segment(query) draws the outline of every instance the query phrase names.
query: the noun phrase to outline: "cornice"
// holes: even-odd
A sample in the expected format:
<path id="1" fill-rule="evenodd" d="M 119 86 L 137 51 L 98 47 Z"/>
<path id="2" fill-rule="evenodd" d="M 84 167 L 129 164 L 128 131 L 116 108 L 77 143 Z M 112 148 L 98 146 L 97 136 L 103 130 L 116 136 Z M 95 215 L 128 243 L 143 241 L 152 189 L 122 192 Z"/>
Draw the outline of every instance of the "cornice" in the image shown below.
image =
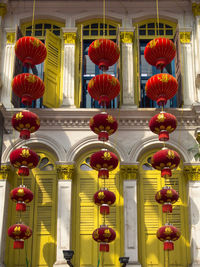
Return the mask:
<path id="1" fill-rule="evenodd" d="M 40 129 L 47 130 L 51 129 L 52 130 L 89 130 L 89 119 L 93 116 L 102 111 L 99 109 L 68 109 L 60 108 L 58 109 L 29 109 L 36 113 L 40 117 L 41 125 Z M 143 109 L 139 108 L 137 109 L 124 110 L 122 109 L 115 109 L 107 110 L 107 112 L 115 116 L 119 123 L 119 129 L 122 130 L 133 130 L 131 129 L 140 130 L 149 129 L 148 125 L 150 118 L 162 110 L 158 109 Z M 200 123 L 200 105 L 195 105 L 190 108 L 178 109 L 166 109 L 166 112 L 170 112 L 176 116 L 178 121 L 178 126 L 177 130 L 187 129 L 188 130 L 195 130 Z M 14 114 L 19 111 L 24 109 L 6 109 L 0 104 L 0 110 L 1 110 L 5 120 L 5 129 L 8 130 L 12 129 L 11 123 L 11 119 Z"/>

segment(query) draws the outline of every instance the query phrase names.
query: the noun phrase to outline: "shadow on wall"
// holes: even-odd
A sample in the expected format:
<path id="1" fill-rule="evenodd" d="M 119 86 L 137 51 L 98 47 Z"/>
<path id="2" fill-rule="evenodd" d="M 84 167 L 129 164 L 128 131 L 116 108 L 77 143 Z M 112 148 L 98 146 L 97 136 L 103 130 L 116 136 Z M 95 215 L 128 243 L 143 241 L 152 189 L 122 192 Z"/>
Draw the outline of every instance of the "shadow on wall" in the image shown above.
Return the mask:
<path id="1" fill-rule="evenodd" d="M 51 262 L 52 257 L 50 257 L 49 252 L 54 251 L 56 251 L 56 244 L 52 242 L 47 242 L 49 243 L 45 243 L 45 245 L 43 247 L 43 255 L 45 263 L 43 263 L 47 266 L 53 266 L 54 262 Z"/>

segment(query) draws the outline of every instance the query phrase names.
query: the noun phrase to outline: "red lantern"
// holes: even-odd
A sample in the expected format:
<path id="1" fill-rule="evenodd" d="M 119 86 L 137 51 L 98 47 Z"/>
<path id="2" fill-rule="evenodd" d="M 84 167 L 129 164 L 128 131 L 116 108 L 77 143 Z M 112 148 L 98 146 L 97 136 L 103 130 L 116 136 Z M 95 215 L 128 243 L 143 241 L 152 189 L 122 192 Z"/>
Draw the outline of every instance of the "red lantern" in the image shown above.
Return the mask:
<path id="1" fill-rule="evenodd" d="M 37 166 L 39 159 L 38 155 L 33 151 L 27 147 L 22 147 L 12 151 L 10 155 L 10 161 L 11 163 L 14 167 L 19 169 L 18 171 L 18 175 L 23 176 L 28 176 L 29 174 L 29 169 L 35 168 Z"/>
<path id="2" fill-rule="evenodd" d="M 118 159 L 116 155 L 112 152 L 111 152 L 106 149 L 101 149 L 103 150 L 93 153 L 90 159 L 90 164 L 92 168 L 98 171 L 98 177 L 102 179 L 106 179 L 109 178 L 109 171 L 111 171 L 115 169 L 118 165 Z"/>
<path id="3" fill-rule="evenodd" d="M 157 152 L 152 156 L 151 161 L 152 167 L 158 170 L 161 170 L 161 176 L 166 178 L 172 176 L 171 169 L 177 168 L 180 162 L 180 158 L 179 154 L 175 151 L 170 149 L 164 148 L 163 149 Z"/>
<path id="4" fill-rule="evenodd" d="M 34 37 L 26 36 L 21 38 L 16 42 L 15 47 L 15 53 L 18 58 L 22 61 L 24 65 L 28 67 L 31 66 L 32 68 L 36 65 L 41 63 L 45 60 L 47 53 L 47 51 L 45 45 L 38 39 Z"/>
<path id="5" fill-rule="evenodd" d="M 159 140 L 162 141 L 168 141 L 169 139 L 169 133 L 173 132 L 176 129 L 177 125 L 177 121 L 175 116 L 169 113 L 161 112 L 158 114 L 157 114 L 153 117 L 151 119 L 149 123 L 150 130 L 155 133 L 159 135 Z"/>
<path id="6" fill-rule="evenodd" d="M 164 106 L 167 102 L 167 100 L 171 99 L 176 94 L 178 87 L 178 83 L 176 79 L 171 75 L 169 74 L 165 74 L 161 73 L 153 76 L 149 79 L 148 80 L 145 87 L 146 93 L 147 96 L 151 99 L 157 101 L 157 104 L 161 106 Z"/>
<path id="7" fill-rule="evenodd" d="M 23 185 L 21 185 L 18 187 L 13 189 L 10 193 L 10 197 L 13 201 L 17 202 L 16 207 L 16 211 L 26 211 L 26 203 L 28 203 L 32 201 L 33 197 L 33 193 L 27 188 Z"/>
<path id="8" fill-rule="evenodd" d="M 105 252 L 109 252 L 109 243 L 115 240 L 116 236 L 116 235 L 115 231 L 111 228 L 110 228 L 106 225 L 101 225 L 100 228 L 96 229 L 93 233 L 92 236 L 95 241 L 100 243 L 100 251 Z"/>
<path id="9" fill-rule="evenodd" d="M 92 98 L 100 102 L 98 103 L 103 106 L 108 105 L 111 100 L 115 98 L 119 94 L 120 90 L 120 84 L 118 80 L 114 76 L 106 74 L 99 74 L 101 75 L 96 75 L 96 76 L 92 78 L 88 84 L 88 92 Z"/>
<path id="10" fill-rule="evenodd" d="M 119 58 L 120 52 L 118 47 L 117 44 L 112 41 L 108 39 L 100 39 L 93 41 L 89 47 L 88 54 L 90 58 L 93 63 L 99 66 L 99 70 L 100 69 L 104 71 L 108 70 L 108 67 L 111 66 L 116 63 Z"/>
<path id="11" fill-rule="evenodd" d="M 43 82 L 38 76 L 28 73 L 23 73 L 14 77 L 13 81 L 12 82 L 12 89 L 16 95 L 22 99 L 22 103 L 26 105 L 31 105 L 32 101 L 42 97 L 44 93 L 45 89 L 44 83 Z"/>
<path id="12" fill-rule="evenodd" d="M 167 186 L 166 186 L 161 189 L 161 190 L 157 192 L 155 196 L 155 200 L 159 203 L 163 205 L 162 208 L 162 209 L 164 213 L 169 212 L 171 213 L 172 211 L 172 204 L 173 204 L 178 200 L 179 196 L 177 192 L 173 189 Z"/>
<path id="13" fill-rule="evenodd" d="M 164 242 L 164 250 L 174 250 L 174 245 L 173 241 L 174 241 L 178 240 L 181 235 L 180 231 L 175 227 L 174 226 L 169 224 L 165 224 L 165 226 L 163 226 L 157 230 L 157 237 L 160 241 Z"/>
<path id="14" fill-rule="evenodd" d="M 8 232 L 8 236 L 14 239 L 14 249 L 23 249 L 24 247 L 24 240 L 25 240 L 31 237 L 32 233 L 32 231 L 30 227 L 22 223 L 17 223 L 19 224 L 15 224 L 10 227 L 9 226 Z"/>
<path id="15" fill-rule="evenodd" d="M 96 115 L 92 118 L 90 120 L 90 126 L 91 130 L 95 133 L 99 135 L 98 136 L 99 141 L 108 141 L 108 136 L 111 135 L 117 130 L 118 124 L 116 120 L 112 115 L 108 115 L 106 112 L 102 112 L 102 113 Z"/>
<path id="16" fill-rule="evenodd" d="M 32 133 L 38 130 L 40 126 L 40 122 L 39 118 L 35 113 L 28 111 L 23 111 L 15 114 L 12 118 L 12 125 L 14 129 L 20 132 L 20 138 L 23 139 L 29 139 L 30 137 L 30 133 Z"/>
<path id="17" fill-rule="evenodd" d="M 146 45 L 144 52 L 144 56 L 147 62 L 152 65 L 159 69 L 163 70 L 163 68 L 171 62 L 175 56 L 176 52 L 176 49 L 174 43 L 170 40 L 166 38 L 156 38 L 152 40 Z"/>
<path id="18" fill-rule="evenodd" d="M 111 205 L 115 202 L 116 198 L 115 194 L 114 193 L 110 191 L 105 188 L 106 189 L 102 189 L 94 194 L 94 203 L 99 206 L 100 206 L 100 213 L 103 214 L 109 214 L 109 205 Z"/>

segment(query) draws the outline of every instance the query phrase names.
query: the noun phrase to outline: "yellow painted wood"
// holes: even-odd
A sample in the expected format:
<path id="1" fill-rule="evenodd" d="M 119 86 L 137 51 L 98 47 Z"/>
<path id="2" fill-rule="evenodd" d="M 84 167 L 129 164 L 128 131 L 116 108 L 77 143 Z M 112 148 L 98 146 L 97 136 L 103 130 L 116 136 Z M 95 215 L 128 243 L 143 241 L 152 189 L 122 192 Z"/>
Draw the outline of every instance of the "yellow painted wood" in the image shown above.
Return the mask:
<path id="1" fill-rule="evenodd" d="M 73 194 L 72 192 L 73 199 L 72 208 L 73 212 L 72 217 L 72 247 L 75 251 L 74 259 L 73 260 L 74 266 L 78 266 L 82 267 L 85 266 L 96 267 L 97 265 L 99 254 L 99 244 L 92 239 L 92 232 L 101 225 L 105 223 L 114 228 L 117 234 L 116 240 L 110 244 L 110 253 L 103 253 L 103 258 L 105 266 L 112 267 L 120 267 L 119 258 L 123 253 L 123 212 L 122 208 L 123 204 L 122 185 L 119 178 L 119 169 L 111 173 L 110 178 L 105 182 L 105 186 L 116 194 L 116 201 L 115 205 L 111 207 L 110 213 L 107 217 L 105 221 L 99 210 L 99 207 L 93 203 L 93 197 L 94 193 L 104 186 L 104 181 L 97 178 L 98 173 L 92 169 L 87 171 L 80 170 L 80 165 L 84 164 L 89 168 L 88 163 L 84 161 L 82 156 L 77 165 L 76 175 L 73 180 Z M 83 156 L 85 158 L 90 157 L 91 153 Z"/>
<path id="2" fill-rule="evenodd" d="M 45 92 L 43 96 L 43 105 L 50 108 L 55 108 L 60 106 L 62 102 L 62 96 L 60 84 L 61 72 L 61 38 L 58 37 L 54 35 L 54 34 L 47 30 L 46 33 L 46 38 L 45 43 L 47 50 L 47 57 L 44 64 L 44 74 Z"/>
<path id="3" fill-rule="evenodd" d="M 134 59 L 134 93 L 135 99 L 134 99 L 136 104 L 139 105 L 140 99 L 140 62 L 139 45 L 139 38 L 138 25 L 139 24 L 135 25 L 135 32 L 133 41 Z"/>
<path id="4" fill-rule="evenodd" d="M 161 178 L 159 171 L 154 170 L 144 170 L 142 166 L 149 161 L 146 160 L 155 152 L 151 151 L 142 157 L 140 161 L 138 187 L 138 211 L 139 255 L 140 261 L 143 267 L 148 267 L 152 266 L 159 267 L 169 266 L 167 267 L 178 266 L 189 266 L 190 262 L 190 257 L 188 215 L 187 184 L 187 180 L 183 174 L 182 165 L 175 171 L 173 171 L 173 176 L 169 179 Z M 169 260 L 168 255 L 163 249 L 163 242 L 159 241 L 156 236 L 157 229 L 167 222 L 170 222 L 181 231 L 182 234 L 180 239 L 174 243 L 175 249 L 169 252 Z M 170 214 L 162 214 L 162 206 L 155 201 L 155 195 L 164 185 L 170 186 L 179 192 L 179 201 L 173 205 L 173 212 Z M 167 260 L 169 264 L 166 265 Z"/>
<path id="5" fill-rule="evenodd" d="M 5 265 L 8 267 L 26 266 L 26 258 L 27 258 L 30 266 L 53 266 L 56 260 L 56 240 L 57 218 L 57 175 L 55 169 L 51 171 L 45 171 L 54 161 L 45 153 L 38 153 L 40 157 L 39 168 L 35 168 L 31 173 L 29 177 L 24 177 L 24 183 L 34 194 L 34 198 L 32 202 L 27 205 L 27 211 L 22 213 L 21 218 L 23 222 L 31 227 L 33 231 L 32 237 L 24 242 L 25 246 L 24 250 L 13 250 L 13 240 L 7 236 L 6 241 Z M 15 203 L 10 200 L 9 199 L 7 228 L 8 227 L 15 223 L 20 221 L 20 213 L 15 211 Z M 11 181 L 11 189 L 22 183 L 21 179 L 15 174 Z M 47 158 L 51 160 L 45 164 L 41 161 Z"/>

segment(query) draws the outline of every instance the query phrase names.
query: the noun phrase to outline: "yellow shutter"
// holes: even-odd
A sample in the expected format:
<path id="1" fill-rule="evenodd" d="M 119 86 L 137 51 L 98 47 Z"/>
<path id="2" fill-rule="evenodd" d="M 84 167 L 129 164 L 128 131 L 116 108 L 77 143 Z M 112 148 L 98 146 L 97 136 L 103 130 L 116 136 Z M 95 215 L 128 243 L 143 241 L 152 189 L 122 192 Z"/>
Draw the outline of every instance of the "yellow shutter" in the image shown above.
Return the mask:
<path id="1" fill-rule="evenodd" d="M 139 42 L 139 35 L 138 24 L 135 25 L 134 39 L 133 43 L 134 57 L 134 87 L 135 103 L 139 106 L 141 95 L 140 89 L 141 91 L 140 84 L 140 59 Z"/>
<path id="2" fill-rule="evenodd" d="M 50 108 L 55 108 L 60 106 L 62 101 L 62 93 L 60 80 L 61 78 L 61 38 L 57 36 L 54 35 L 54 34 L 47 30 L 46 33 L 46 38 L 45 43 L 47 50 L 47 57 L 44 63 L 44 74 L 45 92 L 43 98 L 43 105 Z"/>

